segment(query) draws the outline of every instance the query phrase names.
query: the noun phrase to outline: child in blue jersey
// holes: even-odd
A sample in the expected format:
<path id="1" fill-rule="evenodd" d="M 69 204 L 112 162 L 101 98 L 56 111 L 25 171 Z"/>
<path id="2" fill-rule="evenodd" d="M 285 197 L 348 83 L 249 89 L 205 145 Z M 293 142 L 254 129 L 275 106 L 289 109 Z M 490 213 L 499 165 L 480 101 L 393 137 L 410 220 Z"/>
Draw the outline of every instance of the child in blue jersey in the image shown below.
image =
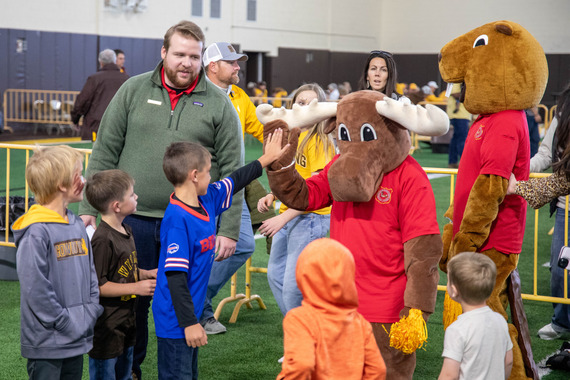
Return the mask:
<path id="1" fill-rule="evenodd" d="M 265 153 L 257 160 L 237 170 L 228 177 L 217 182 L 210 184 L 211 157 L 209 152 L 198 144 L 187 142 L 174 142 L 167 148 L 163 162 L 163 168 L 167 178 L 174 186 L 174 193 L 172 194 L 161 225 L 161 248 L 156 287 L 152 306 L 158 343 L 158 367 L 159 379 L 198 379 L 197 362 L 198 347 L 207 344 L 207 336 L 199 321 L 202 312 L 209 277 L 215 254 L 216 231 L 215 218 L 230 207 L 233 195 L 262 174 L 262 169 L 280 157 L 289 145 L 281 147 L 283 132 L 278 129 L 265 143 Z"/>

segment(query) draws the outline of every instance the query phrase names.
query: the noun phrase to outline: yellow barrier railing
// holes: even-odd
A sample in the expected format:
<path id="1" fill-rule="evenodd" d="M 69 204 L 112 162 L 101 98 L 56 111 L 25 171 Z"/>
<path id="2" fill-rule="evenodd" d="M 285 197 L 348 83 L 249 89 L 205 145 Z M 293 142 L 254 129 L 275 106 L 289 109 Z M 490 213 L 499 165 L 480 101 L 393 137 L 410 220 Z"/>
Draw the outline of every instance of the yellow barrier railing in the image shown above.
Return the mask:
<path id="1" fill-rule="evenodd" d="M 533 233 L 534 238 L 533 243 L 533 294 L 522 294 L 522 299 L 545 302 L 570 304 L 570 299 L 568 299 L 567 288 L 567 270 L 565 270 L 564 298 L 538 295 L 538 238 L 539 210 L 535 210 L 534 226 Z M 457 173 L 457 169 L 425 168 L 423 169 L 429 174 L 450 174 L 450 205 L 453 198 L 455 178 Z M 569 198 L 567 195 L 566 200 L 566 212 L 565 219 L 566 223 L 564 244 L 568 246 L 568 206 Z M 537 178 L 546 177 L 552 174 L 542 173 L 531 173 L 530 178 Z M 446 291 L 446 286 L 442 285 L 438 285 L 438 290 L 442 291 Z"/>
<path id="2" fill-rule="evenodd" d="M 236 290 L 237 284 L 237 275 L 234 275 L 231 280 L 231 292 L 230 297 L 223 299 L 218 306 L 215 314 L 216 318 L 220 315 L 222 308 L 227 304 L 231 302 L 237 301 L 230 322 L 232 323 L 236 321 L 241 306 L 245 304 L 250 309 L 252 301 L 257 301 L 261 310 L 266 308 L 263 302 L 259 296 L 251 294 L 251 273 L 267 273 L 267 268 L 253 267 L 250 257 L 246 263 L 245 294 L 237 294 Z M 24 160 L 27 165 L 32 150 L 36 147 L 30 145 L 0 144 L 0 158 L 3 154 L 2 150 L 5 150 L 6 164 L 5 170 L 6 202 L 6 210 L 9 210 L 9 204 L 12 187 L 11 177 L 13 177 L 11 172 L 12 166 L 18 165 L 18 171 L 22 170 L 26 166 L 21 163 L 14 163 L 13 157 L 14 151 L 24 152 Z M 570 304 L 570 300 L 567 294 L 562 298 L 539 295 L 538 292 L 538 229 L 539 219 L 538 221 L 539 210 L 535 210 L 534 231 L 533 230 L 534 240 L 534 257 L 533 290 L 532 294 L 522 294 L 523 299 L 547 302 L 552 302 Z M 425 167 L 425 172 L 429 174 L 444 174 L 450 176 L 450 203 L 453 198 L 457 169 L 435 168 L 429 168 Z M 0 246 L 6 246 L 15 247 L 14 243 L 9 241 L 9 229 L 10 221 L 8 212 L 3 216 L 6 229 L 3 238 L 0 238 Z M 25 200 L 25 209 L 27 212 L 28 206 L 29 188 L 25 182 L 23 192 Z M 91 153 L 91 149 L 77 149 L 85 155 L 85 167 L 87 167 L 89 158 Z M 539 173 L 532 173 L 530 177 L 545 177 L 551 174 Z M 16 173 L 20 181 L 24 182 L 24 173 Z M 439 286 L 438 290 L 445 290 L 445 286 Z M 568 210 L 568 196 L 566 199 L 566 210 Z M 566 246 L 568 241 L 568 237 L 566 234 L 565 239 Z M 568 220 L 568 214 L 566 214 L 566 224 Z M 19 156 L 18 160 L 23 160 Z"/>
<path id="3" fill-rule="evenodd" d="M 544 136 L 545 131 L 547 130 L 550 124 L 551 120 L 551 119 L 548 107 L 542 104 L 540 104 L 537 106 L 539 110 L 539 113 L 542 109 L 544 114 L 542 127 L 543 131 L 541 131 L 541 135 Z"/>
<path id="4" fill-rule="evenodd" d="M 67 130 L 72 130 L 71 111 L 76 98 L 79 93 L 78 91 L 59 91 L 27 89 L 6 89 L 3 95 L 3 104 L 4 128 L 11 131 L 14 123 L 28 123 L 34 126 L 34 135 L 42 124 L 47 130 L 48 134 L 54 133 L 59 134 Z"/>
<path id="5" fill-rule="evenodd" d="M 237 280 L 237 274 L 232 275 L 230 297 L 224 298 L 219 304 L 214 315 L 218 319 L 224 306 L 232 302 L 238 302 L 235 306 L 229 322 L 235 324 L 241 305 L 246 304 L 248 308 L 252 308 L 251 301 L 257 300 L 261 309 L 266 308 L 258 295 L 251 295 L 251 273 L 267 273 L 267 268 L 251 267 L 251 257 L 246 264 L 246 294 L 236 294 Z M 538 295 L 538 220 L 539 210 L 535 210 L 535 215 L 534 228 L 533 232 L 534 236 L 533 289 L 533 294 L 522 294 L 522 299 L 544 302 L 570 304 L 570 300 L 567 293 L 567 272 L 565 269 L 565 289 L 564 298 Z M 426 167 L 424 169 L 427 174 L 443 174 L 450 175 L 450 205 L 454 194 L 455 178 L 457 174 L 457 169 L 433 168 Z M 545 173 L 531 173 L 530 177 L 546 177 L 550 175 Z M 566 223 L 568 223 L 568 201 L 569 197 L 566 197 Z M 446 286 L 442 285 L 438 285 L 438 291 L 446 291 Z M 565 245 L 567 245 L 568 239 L 568 235 L 565 238 Z M 566 231 L 568 230 L 566 225 Z"/>
<path id="6" fill-rule="evenodd" d="M 554 119 L 557 106 L 555 105 L 551 107 L 548 113 L 549 123 L 548 125 L 550 126 L 551 123 Z"/>
<path id="7" fill-rule="evenodd" d="M 5 229 L 3 239 L 0 239 L 0 246 L 4 246 L 15 247 L 14 243 L 10 241 L 9 237 L 10 233 L 10 220 L 9 216 L 10 204 L 10 198 L 12 186 L 11 179 L 12 175 L 12 155 L 13 151 L 20 151 L 24 153 L 25 165 L 18 164 L 18 169 L 23 171 L 21 173 L 17 173 L 18 178 L 23 179 L 25 178 L 25 174 L 24 169 L 28 162 L 32 151 L 37 147 L 33 145 L 5 144 L 0 144 L 0 158 L 1 156 L 2 150 L 6 149 L 6 156 L 5 176 L 4 181 L 0 180 L 0 183 L 4 182 L 5 186 L 5 215 L 3 216 Z M 28 200 L 30 195 L 28 186 L 24 179 L 25 184 L 24 187 L 25 210 L 27 211 L 29 208 Z M 85 155 L 84 163 L 84 167 L 87 167 L 89 157 L 91 153 L 91 149 L 76 149 Z"/>

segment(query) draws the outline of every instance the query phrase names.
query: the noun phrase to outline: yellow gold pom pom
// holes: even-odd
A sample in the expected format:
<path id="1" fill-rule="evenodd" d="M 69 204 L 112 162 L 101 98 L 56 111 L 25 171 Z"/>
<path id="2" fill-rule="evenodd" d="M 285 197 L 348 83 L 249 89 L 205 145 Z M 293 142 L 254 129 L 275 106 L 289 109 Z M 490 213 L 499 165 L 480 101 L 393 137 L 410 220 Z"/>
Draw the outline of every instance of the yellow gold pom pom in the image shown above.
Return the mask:
<path id="1" fill-rule="evenodd" d="M 444 330 L 456 320 L 458 316 L 462 313 L 462 308 L 460 304 L 456 302 L 451 298 L 447 292 L 445 294 L 444 304 L 443 317 L 443 322 Z"/>
<path id="2" fill-rule="evenodd" d="M 411 309 L 407 317 L 403 317 L 397 322 L 393 324 L 389 334 L 390 340 L 390 346 L 395 348 L 407 354 L 411 354 L 423 346 L 426 341 L 428 336 L 426 323 L 422 315 L 422 311 L 418 309 Z"/>

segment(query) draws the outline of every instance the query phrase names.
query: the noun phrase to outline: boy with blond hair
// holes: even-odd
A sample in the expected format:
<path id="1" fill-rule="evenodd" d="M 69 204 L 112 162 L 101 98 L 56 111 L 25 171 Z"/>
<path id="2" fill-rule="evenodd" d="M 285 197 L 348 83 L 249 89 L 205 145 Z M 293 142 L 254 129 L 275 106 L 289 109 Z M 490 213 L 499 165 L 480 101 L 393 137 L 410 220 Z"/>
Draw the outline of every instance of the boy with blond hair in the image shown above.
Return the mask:
<path id="1" fill-rule="evenodd" d="M 282 132 L 279 128 L 273 136 L 269 135 L 264 146 L 264 154 L 257 160 L 235 171 L 228 177 L 210 184 L 211 154 L 199 144 L 188 142 L 174 142 L 167 148 L 163 161 L 163 168 L 167 178 L 174 186 L 174 193 L 172 194 L 161 225 L 161 249 L 159 261 L 156 290 L 152 307 L 157 338 L 158 371 L 159 379 L 197 379 L 198 375 L 197 367 L 198 347 L 208 344 L 206 332 L 199 322 L 202 313 L 209 278 L 215 254 L 216 236 L 216 217 L 230 207 L 233 195 L 262 174 L 262 169 L 281 156 L 290 145 L 281 148 Z M 294 157 L 283 157 L 283 161 L 290 163 Z"/>
<path id="2" fill-rule="evenodd" d="M 83 199 L 82 154 L 67 146 L 37 147 L 26 168 L 26 180 L 37 201 L 28 211 L 13 224 L 12 228 L 17 249 L 17 270 L 20 283 L 21 303 L 21 355 L 28 359 L 27 370 L 30 379 L 81 379 L 83 368 L 83 355 L 92 348 L 94 325 L 103 308 L 99 304 L 99 292 L 91 248 L 83 222 L 67 206 Z"/>
<path id="3" fill-rule="evenodd" d="M 483 254 L 475 252 L 463 252 L 452 258 L 447 264 L 448 274 L 447 292 L 453 300 L 461 304 L 463 312 L 454 323 L 449 326 L 445 332 L 443 356 L 444 360 L 439 379 L 465 379 L 474 380 L 507 379 L 510 374 L 513 362 L 512 343 L 509 334 L 506 320 L 498 313 L 491 310 L 486 303 L 492 292 L 496 281 L 496 267 L 493 261 Z"/>
<path id="4" fill-rule="evenodd" d="M 89 353 L 89 371 L 91 379 L 104 380 L 117 380 L 130 379 L 136 333 L 135 313 L 136 303 L 136 296 L 152 296 L 155 288 L 156 269 L 148 271 L 138 268 L 136 249 L 131 228 L 123 222 L 124 218 L 137 210 L 137 196 L 134 192 L 134 179 L 127 173 L 121 170 L 114 169 L 99 172 L 91 176 L 86 183 L 85 194 L 88 201 L 101 215 L 101 221 L 92 238 L 95 267 L 99 284 L 100 302 L 104 309 L 103 315 L 98 319 L 95 328 L 93 349 Z"/>

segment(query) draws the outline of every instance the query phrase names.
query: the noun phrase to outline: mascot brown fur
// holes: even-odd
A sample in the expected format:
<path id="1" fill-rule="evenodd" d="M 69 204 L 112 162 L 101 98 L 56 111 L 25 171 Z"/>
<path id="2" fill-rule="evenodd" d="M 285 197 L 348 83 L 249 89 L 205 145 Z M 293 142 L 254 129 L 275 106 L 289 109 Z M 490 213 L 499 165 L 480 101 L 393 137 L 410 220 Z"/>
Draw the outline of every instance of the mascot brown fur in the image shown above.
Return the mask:
<path id="1" fill-rule="evenodd" d="M 267 171 L 271 189 L 281 201 L 291 208 L 302 210 L 313 210 L 332 204 L 330 236 L 348 247 L 355 258 L 356 270 L 355 279 L 359 297 L 359 311 L 373 326 L 374 334 L 387 368 L 387 379 L 412 379 L 416 360 L 415 352 L 405 353 L 390 346 L 389 333 L 395 323 L 415 309 L 421 311 L 425 320 L 434 311 L 438 279 L 437 264 L 441 258 L 442 248 L 432 189 L 424 171 L 408 153 L 410 149 L 410 130 L 426 135 L 442 135 L 448 130 L 449 120 L 444 112 L 430 104 L 425 108 L 387 98 L 382 93 L 371 91 L 359 91 L 346 96 L 338 103 L 313 103 L 304 107 L 294 106 L 290 112 L 273 108 L 269 105 L 258 107 L 257 117 L 265 126 L 265 136 L 279 127 L 285 129 L 291 148 L 278 162 L 273 163 Z M 299 134 L 299 128 L 328 118 L 326 134 L 336 130 L 339 153 L 322 172 L 304 181 L 292 165 Z"/>
<path id="2" fill-rule="evenodd" d="M 518 255 L 521 251 L 526 215 L 526 202 L 516 195 L 507 195 L 508 179 L 512 171 L 518 180 L 528 180 L 530 158 L 527 123 L 523 110 L 537 105 L 543 95 L 548 75 L 547 62 L 542 48 L 530 33 L 518 24 L 508 21 L 498 21 L 481 26 L 453 40 L 443 47 L 440 53 L 439 67 L 443 80 L 450 83 L 462 83 L 465 107 L 470 113 L 480 115 L 470 129 L 458 170 L 457 184 L 453 204 L 445 214 L 452 222 L 444 227 L 443 237 L 444 253 L 439 267 L 445 272 L 449 258 L 463 251 L 477 251 L 490 257 L 497 265 L 497 278 L 495 288 L 488 302 L 490 307 L 508 319 L 506 307 L 510 303 L 513 324 L 508 325 L 513 344 L 514 363 L 510 379 L 538 378 L 531 350 L 527 324 L 520 293 L 520 283 L 516 270 Z"/>

